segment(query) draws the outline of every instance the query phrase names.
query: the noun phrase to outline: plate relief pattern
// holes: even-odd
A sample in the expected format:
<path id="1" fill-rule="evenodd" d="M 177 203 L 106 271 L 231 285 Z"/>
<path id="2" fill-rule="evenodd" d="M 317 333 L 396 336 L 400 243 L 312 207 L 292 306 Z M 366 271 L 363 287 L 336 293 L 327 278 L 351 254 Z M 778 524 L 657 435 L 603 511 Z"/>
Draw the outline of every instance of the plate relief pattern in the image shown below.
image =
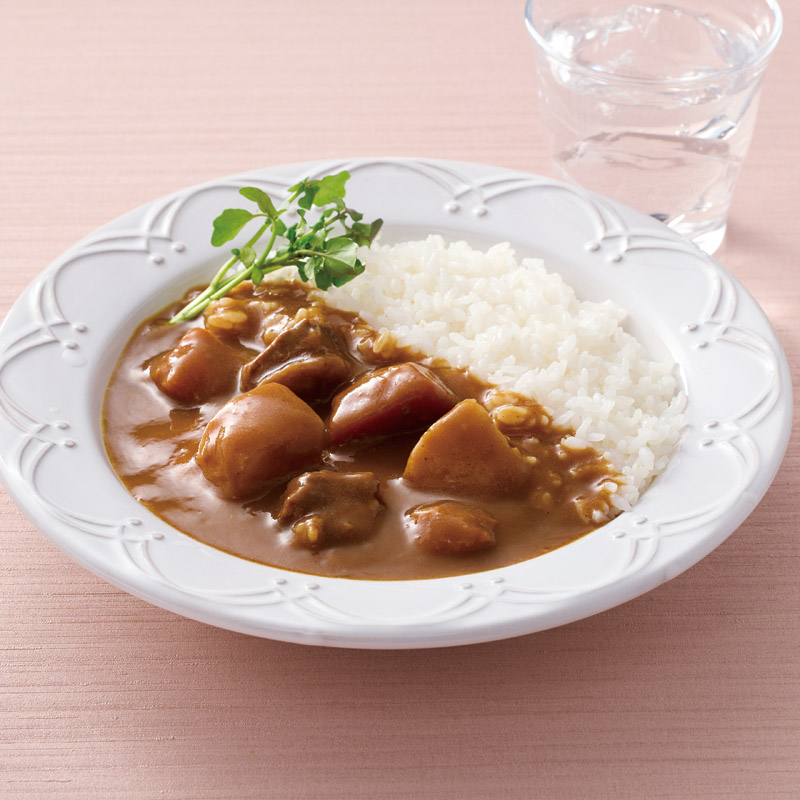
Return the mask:
<path id="1" fill-rule="evenodd" d="M 239 574 L 239 559 L 214 551 L 205 556 L 225 564 L 228 581 L 188 580 L 161 551 L 177 548 L 199 552 L 212 550 L 162 524 L 154 528 L 128 509 L 117 519 L 98 518 L 87 510 L 54 498 L 39 473 L 56 450 L 78 471 L 91 447 L 72 438 L 72 422 L 56 414 L 44 420 L 31 411 L 32 403 L 8 376 L 9 368 L 24 360 L 34 369 L 45 369 L 57 358 L 76 370 L 76 382 L 88 381 L 93 365 L 81 344 L 94 333 L 80 319 L 67 319 L 59 293 L 59 276 L 64 269 L 79 269 L 83 258 L 121 252 L 140 259 L 142 269 L 177 270 L 191 247 L 175 236 L 175 228 L 190 201 L 199 194 L 224 187 L 233 189 L 255 184 L 278 196 L 305 173 L 286 180 L 261 172 L 204 185 L 149 205 L 137 230 L 111 225 L 83 241 L 48 268 L 27 291 L 13 326 L 6 325 L 0 335 L 0 454 L 6 479 L 60 529 L 62 536 L 91 539 L 99 560 L 127 586 L 133 576 L 145 593 L 154 585 L 219 608 L 259 609 L 266 620 L 278 608 L 286 609 L 312 626 L 410 628 L 440 625 L 485 613 L 499 604 L 534 607 L 559 604 L 629 578 L 658 558 L 662 543 L 669 537 L 690 537 L 718 521 L 752 483 L 760 467 L 762 453 L 751 431 L 774 412 L 781 396 L 780 355 L 762 334 L 739 321 L 739 288 L 714 261 L 668 230 L 629 226 L 614 205 L 574 187 L 517 173 L 488 174 L 478 179 L 448 162 L 395 159 L 361 159 L 320 163 L 311 175 L 347 168 L 355 176 L 386 167 L 416 174 L 441 195 L 442 221 L 467 214 L 476 232 L 486 225 L 497 199 L 511 195 L 522 204 L 530 194 L 568 194 L 580 207 L 591 233 L 581 245 L 597 270 L 613 270 L 616 265 L 662 251 L 679 254 L 680 268 L 702 271 L 706 293 L 703 313 L 674 332 L 691 349 L 733 348 L 735 360 L 756 360 L 765 379 L 758 385 L 742 387 L 739 408 L 725 419 L 709 418 L 687 430 L 680 446 L 690 451 L 713 450 L 723 453 L 739 476 L 723 496 L 713 497 L 686 513 L 625 513 L 601 530 L 609 553 L 592 576 L 554 586 L 519 579 L 514 568 L 437 581 L 446 591 L 431 593 L 431 604 L 413 611 L 342 607 L 331 587 L 336 581 L 246 563 Z M 53 409 L 59 405 L 54 387 Z"/>

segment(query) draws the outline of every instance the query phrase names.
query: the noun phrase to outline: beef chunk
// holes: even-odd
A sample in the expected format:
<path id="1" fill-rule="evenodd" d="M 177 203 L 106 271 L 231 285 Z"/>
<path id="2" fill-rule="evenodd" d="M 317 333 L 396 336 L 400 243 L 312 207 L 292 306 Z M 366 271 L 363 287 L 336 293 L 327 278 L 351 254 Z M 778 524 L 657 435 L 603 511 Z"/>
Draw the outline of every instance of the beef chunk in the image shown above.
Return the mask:
<path id="1" fill-rule="evenodd" d="M 226 345 L 210 332 L 201 328 L 193 328 L 185 334 L 174 348 L 155 357 L 150 364 L 149 371 L 151 379 L 162 392 L 178 402 L 185 404 L 196 404 L 203 403 L 234 388 L 242 360 L 238 352 Z"/>
<path id="2" fill-rule="evenodd" d="M 324 423 L 310 407 L 287 388 L 279 384 L 267 383 L 236 397 L 223 406 L 206 427 L 201 440 L 196 460 L 205 477 L 214 484 L 221 496 L 232 499 L 240 499 L 256 495 L 270 485 L 318 462 L 325 442 Z"/>
<path id="3" fill-rule="evenodd" d="M 511 446 L 505 436 L 497 429 L 487 412 L 473 399 L 463 401 L 430 427 L 421 437 L 409 456 L 403 478 L 415 486 L 428 491 L 440 491 L 458 496 L 501 497 L 511 496 L 522 490 L 530 479 L 531 469 L 519 451 Z"/>
<path id="4" fill-rule="evenodd" d="M 266 374 L 262 381 L 279 383 L 289 388 L 300 397 L 311 403 L 327 401 L 338 388 L 350 380 L 352 373 L 351 364 L 341 356 L 327 354 L 296 358 Z"/>
<path id="5" fill-rule="evenodd" d="M 428 368 L 415 363 L 404 363 L 373 370 L 334 397 L 329 425 L 331 440 L 335 445 L 354 439 L 370 440 L 422 429 L 440 417 L 455 405 L 456 397 Z"/>
<path id="6" fill-rule="evenodd" d="M 383 510 L 383 505 L 377 497 L 378 481 L 371 472 L 340 473 L 329 471 L 317 471 L 303 474 L 290 482 L 283 497 L 277 519 L 283 524 L 292 524 L 295 545 L 312 549 L 321 549 L 332 545 L 362 541 L 369 537 L 375 530 L 375 521 Z"/>
<path id="7" fill-rule="evenodd" d="M 483 550 L 495 546 L 494 530 L 497 523 L 493 516 L 474 504 L 446 500 L 418 506 L 406 512 L 407 524 L 416 545 L 422 550 L 436 554 L 455 555 Z"/>
<path id="8" fill-rule="evenodd" d="M 287 386 L 308 402 L 326 402 L 338 388 L 352 377 L 352 364 L 345 347 L 335 329 L 329 325 L 304 319 L 292 325 L 276 337 L 260 355 L 242 369 L 240 386 L 244 392 L 263 382 L 273 381 Z"/>

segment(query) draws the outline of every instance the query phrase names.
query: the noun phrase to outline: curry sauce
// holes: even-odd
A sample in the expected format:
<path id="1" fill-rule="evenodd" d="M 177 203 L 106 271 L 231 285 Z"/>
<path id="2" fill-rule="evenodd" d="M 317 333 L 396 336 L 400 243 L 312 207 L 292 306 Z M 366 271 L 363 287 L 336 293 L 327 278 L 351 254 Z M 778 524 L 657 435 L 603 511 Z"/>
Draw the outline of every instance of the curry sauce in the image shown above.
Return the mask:
<path id="1" fill-rule="evenodd" d="M 128 344 L 108 385 L 103 414 L 104 439 L 114 469 L 134 497 L 170 525 L 207 544 L 246 559 L 304 573 L 367 579 L 413 579 L 465 574 L 510 565 L 556 549 L 599 527 L 609 516 L 609 498 L 621 479 L 594 449 L 569 450 L 560 443 L 569 431 L 555 427 L 546 411 L 534 401 L 489 385 L 469 372 L 400 347 L 389 333 L 372 330 L 358 315 L 329 308 L 298 283 L 245 284 L 209 306 L 201 319 L 175 325 L 168 322 L 182 301 L 142 323 Z"/>

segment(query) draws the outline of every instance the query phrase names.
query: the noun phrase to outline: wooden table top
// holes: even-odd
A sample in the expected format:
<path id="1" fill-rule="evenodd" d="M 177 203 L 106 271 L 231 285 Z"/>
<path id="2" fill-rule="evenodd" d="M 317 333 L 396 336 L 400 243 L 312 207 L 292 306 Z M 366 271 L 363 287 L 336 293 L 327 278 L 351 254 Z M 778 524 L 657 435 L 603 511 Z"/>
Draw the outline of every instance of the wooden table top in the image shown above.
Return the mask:
<path id="1" fill-rule="evenodd" d="M 785 461 L 764 501 L 728 541 L 691 570 L 643 597 L 592 618 L 544 633 L 478 646 L 407 652 L 322 649 L 251 638 L 184 619 L 128 595 L 78 566 L 31 525 L 4 492 L 0 497 L 0 792 L 3 798 L 281 798 L 591 798 L 595 800 L 800 798 L 800 448 L 796 423 Z M 0 315 L 51 260 L 84 235 L 135 206 L 192 184 L 261 166 L 341 156 L 403 155 L 476 161 L 552 176 L 538 114 L 533 53 L 523 22 L 522 0 L 305 1 L 247 0 L 70 0 L 4 4 L 0 34 L 0 275 Z M 796 216 L 800 11 L 787 0 L 785 33 L 766 78 L 755 138 L 734 198 L 727 240 L 717 255 L 763 306 L 784 344 L 797 393 L 800 364 L 800 228 Z"/>

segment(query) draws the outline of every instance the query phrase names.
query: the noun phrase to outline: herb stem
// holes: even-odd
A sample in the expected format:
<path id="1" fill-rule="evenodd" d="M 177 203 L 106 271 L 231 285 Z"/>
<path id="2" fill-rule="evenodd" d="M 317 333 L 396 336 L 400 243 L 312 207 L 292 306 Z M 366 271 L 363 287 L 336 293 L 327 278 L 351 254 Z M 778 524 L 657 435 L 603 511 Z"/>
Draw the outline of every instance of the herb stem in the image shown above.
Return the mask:
<path id="1" fill-rule="evenodd" d="M 268 243 L 255 265 L 260 269 L 262 268 L 270 253 L 273 245 L 277 236 L 277 226 L 276 222 L 273 222 L 271 235 Z"/>
<path id="2" fill-rule="evenodd" d="M 201 313 L 209 303 L 222 297 L 248 278 L 257 286 L 266 274 L 288 265 L 296 266 L 303 281 L 314 280 L 318 289 L 325 290 L 332 286 L 340 286 L 364 272 L 364 265 L 358 258 L 358 246 L 371 244 L 380 229 L 381 220 L 363 224 L 361 215 L 344 204 L 345 184 L 350 175 L 345 171 L 318 179 L 305 179 L 288 189 L 286 200 L 278 208 L 264 191 L 257 187 L 242 187 L 238 193 L 258 206 L 257 212 L 239 208 L 226 209 L 214 220 L 211 244 L 220 246 L 234 239 L 251 220 L 259 217 L 265 220 L 255 234 L 222 265 L 207 287 L 173 316 L 170 322 L 175 323 L 191 319 Z M 298 220 L 288 227 L 280 217 L 296 204 Z M 270 227 L 268 243 L 259 254 L 254 247 Z M 320 210 L 319 219 L 307 219 L 305 214 L 314 207 Z M 285 239 L 285 244 L 272 253 L 277 238 Z M 239 262 L 243 268 L 231 275 L 230 271 Z"/>
<path id="3" fill-rule="evenodd" d="M 219 299 L 227 294 L 238 285 L 251 277 L 254 267 L 252 266 L 235 274 L 223 283 L 210 287 L 202 294 L 206 295 L 203 299 L 204 303 L 203 308 L 210 302 Z M 304 250 L 266 261 L 261 266 L 261 274 L 268 274 L 289 265 L 295 260 L 294 255 L 313 255 L 314 251 Z M 192 310 L 188 305 L 184 312 L 191 314 Z M 190 316 L 180 316 L 181 320 L 191 318 Z M 268 253 L 269 249 L 263 252 Z"/>
<path id="4" fill-rule="evenodd" d="M 227 273 L 239 260 L 238 256 L 232 255 L 218 271 L 206 289 L 170 319 L 170 324 L 190 319 L 205 308 L 212 299 L 219 299 L 213 296 Z M 268 219 L 248 241 L 246 246 L 252 246 L 263 234 L 271 224 Z M 270 248 L 275 236 L 273 224 L 273 234 L 270 244 Z"/>

